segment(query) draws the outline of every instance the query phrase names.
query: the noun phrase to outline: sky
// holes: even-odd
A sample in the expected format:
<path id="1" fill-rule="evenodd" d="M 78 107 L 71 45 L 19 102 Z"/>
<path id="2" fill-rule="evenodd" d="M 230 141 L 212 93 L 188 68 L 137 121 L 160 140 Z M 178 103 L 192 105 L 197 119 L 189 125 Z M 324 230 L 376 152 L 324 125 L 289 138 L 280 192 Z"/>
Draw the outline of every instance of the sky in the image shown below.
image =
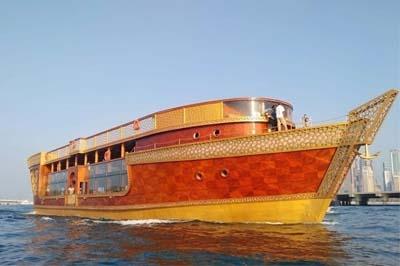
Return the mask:
<path id="1" fill-rule="evenodd" d="M 400 1 L 266 1 L 93 1 L 24 1 L 0 0 L 0 145 L 2 149 L 0 156 L 0 198 L 32 199 L 26 159 L 32 154 L 57 148 L 78 137 L 85 137 L 114 126 L 162 109 L 211 99 L 244 96 L 263 96 L 283 99 L 292 103 L 297 121 L 306 112 L 315 123 L 343 116 L 353 108 L 391 88 L 400 87 Z M 385 151 L 400 147 L 400 110 L 398 100 L 376 140 L 375 150 Z"/>

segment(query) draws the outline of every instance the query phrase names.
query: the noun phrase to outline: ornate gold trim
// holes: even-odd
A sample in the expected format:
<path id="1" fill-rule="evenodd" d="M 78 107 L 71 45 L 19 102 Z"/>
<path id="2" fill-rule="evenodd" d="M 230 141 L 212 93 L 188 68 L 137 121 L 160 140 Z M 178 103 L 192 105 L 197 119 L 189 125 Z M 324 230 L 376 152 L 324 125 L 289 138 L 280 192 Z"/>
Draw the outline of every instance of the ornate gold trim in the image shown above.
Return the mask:
<path id="1" fill-rule="evenodd" d="M 262 134 L 243 137 L 239 137 L 184 144 L 149 150 L 129 153 L 126 156 L 127 165 L 175 161 L 181 161 L 207 159 L 273 153 L 336 147 L 340 144 L 343 135 L 347 128 L 347 123 L 339 123 L 330 125 L 315 127 L 296 129 L 287 131 Z"/>
<path id="2" fill-rule="evenodd" d="M 35 208 L 60 209 L 70 209 L 103 210 L 122 210 L 145 209 L 164 208 L 173 207 L 188 206 L 211 205 L 215 205 L 235 203 L 263 202 L 268 201 L 298 200 L 299 199 L 316 199 L 320 197 L 315 193 L 298 193 L 300 194 L 283 195 L 269 196 L 249 197 L 241 198 L 219 199 L 204 200 L 188 201 L 175 202 L 152 204 L 140 204 L 130 205 L 108 206 L 81 206 L 76 207 L 66 206 L 35 205 Z"/>
<path id="3" fill-rule="evenodd" d="M 349 122 L 353 122 L 362 119 L 366 119 L 368 122 L 364 129 L 360 138 L 360 142 L 364 144 L 371 144 L 373 141 L 376 134 L 394 102 L 396 97 L 399 92 L 400 91 L 396 89 L 392 89 L 383 94 L 360 106 L 356 108 L 349 113 Z"/>
<path id="4" fill-rule="evenodd" d="M 357 154 L 359 147 L 364 144 L 371 144 L 384 119 L 389 111 L 399 91 L 394 89 L 393 89 L 352 110 L 349 114 L 349 125 L 347 130 L 343 137 L 339 146 L 321 184 L 317 194 L 321 197 L 328 197 L 332 198 L 338 191 L 351 165 Z"/>

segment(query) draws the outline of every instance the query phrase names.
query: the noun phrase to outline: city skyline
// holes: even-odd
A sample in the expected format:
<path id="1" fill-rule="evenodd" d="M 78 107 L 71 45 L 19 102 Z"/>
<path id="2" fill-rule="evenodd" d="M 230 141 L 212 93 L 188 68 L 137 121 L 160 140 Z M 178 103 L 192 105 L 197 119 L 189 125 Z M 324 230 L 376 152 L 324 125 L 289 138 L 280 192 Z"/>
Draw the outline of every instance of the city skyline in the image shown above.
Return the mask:
<path id="1" fill-rule="evenodd" d="M 374 167 L 374 163 L 380 162 L 382 160 L 366 160 L 356 156 L 356 158 L 351 166 L 339 191 L 339 194 L 366 193 L 391 192 L 396 192 L 400 191 L 400 178 L 399 174 L 400 156 L 400 149 L 391 149 L 389 152 L 390 162 L 383 161 L 382 165 L 382 173 L 378 172 L 379 167 Z"/>

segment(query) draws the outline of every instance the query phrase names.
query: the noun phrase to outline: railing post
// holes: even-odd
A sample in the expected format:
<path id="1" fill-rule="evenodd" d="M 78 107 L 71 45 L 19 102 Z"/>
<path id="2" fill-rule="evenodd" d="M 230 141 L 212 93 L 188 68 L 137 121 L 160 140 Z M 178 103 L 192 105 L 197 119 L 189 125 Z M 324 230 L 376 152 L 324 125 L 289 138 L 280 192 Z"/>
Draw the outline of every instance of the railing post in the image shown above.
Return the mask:
<path id="1" fill-rule="evenodd" d="M 121 145 L 121 158 L 124 158 L 125 156 L 125 145 L 123 142 Z"/>
<path id="2" fill-rule="evenodd" d="M 123 132 L 124 127 L 120 127 L 120 139 L 123 139 L 124 135 L 124 130 Z"/>

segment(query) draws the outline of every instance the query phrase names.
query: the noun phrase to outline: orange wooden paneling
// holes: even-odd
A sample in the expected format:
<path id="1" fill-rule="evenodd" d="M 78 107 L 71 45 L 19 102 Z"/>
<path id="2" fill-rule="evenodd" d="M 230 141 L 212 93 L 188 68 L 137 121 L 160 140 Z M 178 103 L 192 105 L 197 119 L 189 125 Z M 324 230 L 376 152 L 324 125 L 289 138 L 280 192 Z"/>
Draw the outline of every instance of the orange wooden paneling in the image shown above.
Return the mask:
<path id="1" fill-rule="evenodd" d="M 257 196 L 268 196 L 316 192 L 335 153 L 335 148 L 324 149 L 249 156 L 189 161 L 159 163 L 130 166 L 133 174 L 132 179 L 132 187 L 127 196 L 108 198 L 88 198 L 79 204 L 88 206 L 140 204 L 219 199 L 239 198 Z M 230 174 L 225 179 L 220 174 L 221 169 L 227 169 Z M 195 175 L 197 171 L 202 172 L 204 177 L 201 181 L 196 180 Z"/>

